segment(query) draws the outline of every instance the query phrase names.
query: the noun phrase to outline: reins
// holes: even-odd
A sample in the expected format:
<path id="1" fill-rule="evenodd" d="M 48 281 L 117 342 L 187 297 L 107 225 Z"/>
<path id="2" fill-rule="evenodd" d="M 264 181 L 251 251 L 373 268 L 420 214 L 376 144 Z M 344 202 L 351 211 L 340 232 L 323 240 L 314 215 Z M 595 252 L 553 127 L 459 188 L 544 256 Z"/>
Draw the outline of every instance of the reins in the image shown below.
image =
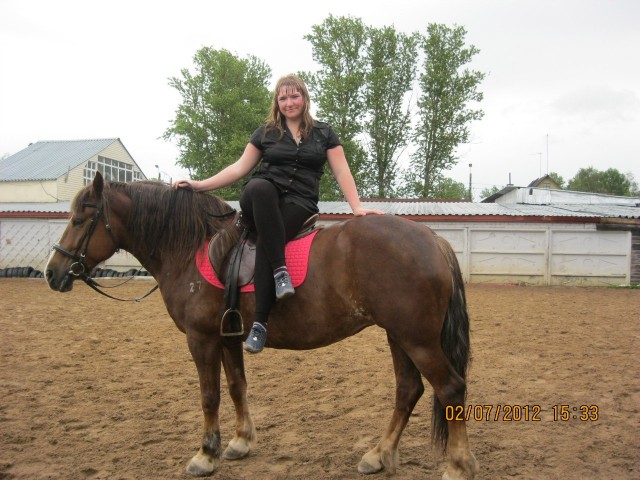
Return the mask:
<path id="1" fill-rule="evenodd" d="M 139 302 L 151 294 L 160 287 L 157 283 L 152 289 L 151 289 L 143 295 L 139 297 L 131 299 L 124 299 L 112 296 L 100 289 L 103 288 L 113 288 L 118 287 L 123 285 L 133 278 L 133 276 L 128 279 L 120 284 L 114 286 L 108 287 L 99 284 L 92 278 L 84 273 L 76 277 L 82 280 L 91 288 L 102 295 L 114 300 L 126 302 Z"/>

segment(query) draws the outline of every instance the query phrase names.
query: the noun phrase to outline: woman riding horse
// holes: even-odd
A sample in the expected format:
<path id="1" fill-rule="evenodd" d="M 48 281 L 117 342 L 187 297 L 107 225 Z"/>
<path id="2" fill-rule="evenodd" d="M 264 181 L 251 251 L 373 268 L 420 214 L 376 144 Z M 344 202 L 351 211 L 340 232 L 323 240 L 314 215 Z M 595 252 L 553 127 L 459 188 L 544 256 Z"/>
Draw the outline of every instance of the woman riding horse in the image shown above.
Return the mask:
<path id="1" fill-rule="evenodd" d="M 245 343 L 245 351 L 252 353 L 263 351 L 266 341 L 269 314 L 275 301 L 295 294 L 285 260 L 285 244 L 297 234 L 306 220 L 318 211 L 319 187 L 325 164 L 328 163 L 355 216 L 385 213 L 381 211 L 363 208 L 340 141 L 330 126 L 313 119 L 310 113 L 310 99 L 306 84 L 296 76 L 288 75 L 279 80 L 275 88 L 271 110 L 267 122 L 254 132 L 241 157 L 234 163 L 208 179 L 201 181 L 179 179 L 174 182 L 174 188 L 189 187 L 197 191 L 208 191 L 227 186 L 243 178 L 261 161 L 260 166 L 243 188 L 240 203 L 244 218 L 255 225 L 257 233 L 255 271 L 254 277 L 256 302 L 255 320 Z"/>

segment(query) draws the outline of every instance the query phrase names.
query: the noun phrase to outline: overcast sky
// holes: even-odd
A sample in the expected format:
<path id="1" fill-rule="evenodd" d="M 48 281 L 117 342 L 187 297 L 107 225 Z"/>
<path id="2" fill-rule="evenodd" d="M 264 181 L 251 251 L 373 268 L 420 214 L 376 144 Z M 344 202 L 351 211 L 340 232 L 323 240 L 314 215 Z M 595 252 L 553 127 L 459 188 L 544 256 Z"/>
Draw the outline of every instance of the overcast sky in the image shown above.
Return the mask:
<path id="1" fill-rule="evenodd" d="M 465 26 L 468 42 L 481 50 L 470 66 L 487 74 L 482 84 L 484 119 L 471 125 L 472 141 L 459 149 L 460 161 L 447 175 L 468 185 L 470 162 L 476 201 L 482 188 L 508 184 L 525 185 L 550 170 L 569 180 L 581 167 L 615 168 L 640 180 L 640 0 L 430 0 L 285 2 L 196 0 L 141 2 L 129 0 L 94 1 L 82 0 L 0 0 L 0 156 L 16 153 L 36 141 L 119 137 L 147 177 L 158 176 L 158 164 L 164 178 L 186 175 L 175 164 L 177 148 L 160 138 L 174 117 L 181 98 L 168 84 L 168 77 L 179 76 L 182 68 L 192 68 L 194 53 L 204 46 L 228 50 L 240 57 L 255 55 L 270 66 L 275 77 L 302 70 L 316 70 L 309 43 L 302 38 L 329 15 L 359 17 L 369 26 L 391 26 L 404 33 L 425 32 L 429 22 Z"/>

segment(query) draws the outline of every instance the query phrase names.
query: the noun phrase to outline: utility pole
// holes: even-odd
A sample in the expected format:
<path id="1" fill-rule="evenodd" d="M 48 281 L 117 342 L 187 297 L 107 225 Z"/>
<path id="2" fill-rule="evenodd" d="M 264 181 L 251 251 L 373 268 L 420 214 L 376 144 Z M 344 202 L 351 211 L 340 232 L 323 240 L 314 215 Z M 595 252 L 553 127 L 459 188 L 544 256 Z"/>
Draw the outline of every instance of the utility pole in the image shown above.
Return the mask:
<path id="1" fill-rule="evenodd" d="M 473 201 L 472 196 L 472 175 L 471 171 L 472 163 L 469 163 L 470 172 L 469 173 L 469 194 L 468 192 L 469 201 L 471 202 Z"/>
<path id="2" fill-rule="evenodd" d="M 548 176 L 549 172 L 549 135 L 547 132 L 546 139 L 546 173 Z"/>

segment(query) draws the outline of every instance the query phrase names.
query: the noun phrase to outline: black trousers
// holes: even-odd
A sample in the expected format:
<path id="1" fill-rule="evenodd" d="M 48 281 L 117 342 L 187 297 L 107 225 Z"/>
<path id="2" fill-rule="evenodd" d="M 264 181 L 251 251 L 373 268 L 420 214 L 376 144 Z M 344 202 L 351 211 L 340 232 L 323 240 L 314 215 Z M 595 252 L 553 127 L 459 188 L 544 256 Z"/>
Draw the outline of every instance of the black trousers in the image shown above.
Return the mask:
<path id="1" fill-rule="evenodd" d="M 240 200 L 240 206 L 245 217 L 254 224 L 257 232 L 255 276 L 254 275 L 256 306 L 256 321 L 266 325 L 269 313 L 275 301 L 275 284 L 273 274 L 274 270 L 286 265 L 285 254 L 285 246 L 300 230 L 305 221 L 313 214 L 306 209 L 296 204 L 285 202 L 274 185 L 267 180 L 259 178 L 253 178 L 244 187 Z"/>

